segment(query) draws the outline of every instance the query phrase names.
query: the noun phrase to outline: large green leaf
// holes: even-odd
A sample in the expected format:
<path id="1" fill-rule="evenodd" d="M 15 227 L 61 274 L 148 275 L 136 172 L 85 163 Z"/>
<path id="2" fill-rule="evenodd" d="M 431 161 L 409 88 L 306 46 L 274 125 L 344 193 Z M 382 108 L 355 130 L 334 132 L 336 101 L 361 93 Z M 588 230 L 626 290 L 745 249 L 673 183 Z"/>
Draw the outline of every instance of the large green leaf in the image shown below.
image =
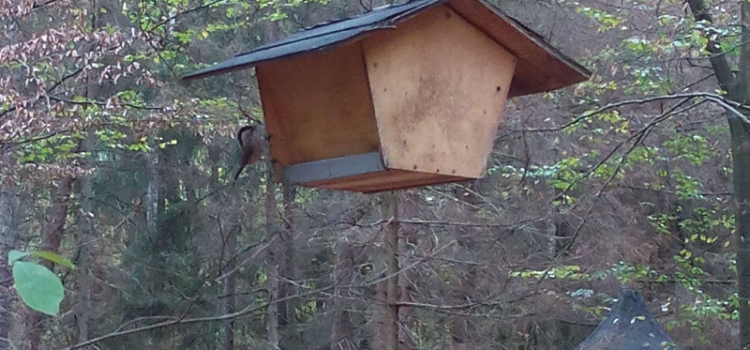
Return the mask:
<path id="1" fill-rule="evenodd" d="M 28 255 L 29 255 L 29 253 L 16 250 L 11 250 L 8 255 L 8 263 L 9 265 L 13 265 L 16 261 Z"/>
<path id="2" fill-rule="evenodd" d="M 22 299 L 30 308 L 53 316 L 58 313 L 60 304 L 64 296 L 64 290 L 61 282 L 57 275 L 47 268 L 41 265 L 32 262 L 16 261 L 13 267 L 13 275 L 15 282 L 15 287 Z"/>

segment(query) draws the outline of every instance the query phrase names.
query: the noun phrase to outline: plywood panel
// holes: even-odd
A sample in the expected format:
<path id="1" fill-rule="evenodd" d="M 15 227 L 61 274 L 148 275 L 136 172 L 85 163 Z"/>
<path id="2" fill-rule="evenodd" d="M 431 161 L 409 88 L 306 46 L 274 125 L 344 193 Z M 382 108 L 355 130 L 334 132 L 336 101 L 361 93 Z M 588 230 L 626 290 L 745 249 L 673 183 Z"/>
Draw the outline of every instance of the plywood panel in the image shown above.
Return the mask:
<path id="1" fill-rule="evenodd" d="M 390 182 L 373 186 L 354 186 L 349 190 L 358 192 L 369 193 L 380 192 L 388 190 L 397 190 L 415 187 L 427 186 L 467 180 L 467 178 L 437 175 L 426 178 L 417 180 L 407 180 L 395 182 Z"/>
<path id="2" fill-rule="evenodd" d="M 363 56 L 361 42 L 341 46 L 331 51 L 309 53 L 289 58 L 259 64 L 256 69 L 267 128 L 270 135 L 271 156 L 281 165 L 285 165 L 377 151 L 379 150 L 379 142 Z"/>
<path id="3" fill-rule="evenodd" d="M 331 180 L 311 182 L 304 185 L 306 186 L 336 190 L 344 190 L 369 193 L 390 190 L 429 185 L 466 180 L 465 178 L 417 172 L 404 171 L 400 170 L 389 170 L 380 172 L 347 177 Z"/>
<path id="4" fill-rule="evenodd" d="M 386 166 L 393 169 L 420 171 L 452 176 L 477 178 L 483 175 L 508 92 L 515 65 L 515 58 L 496 42 L 444 5 L 439 5 L 401 24 L 393 31 L 376 33 L 364 39 L 365 58 L 381 140 L 381 146 Z"/>
<path id="5" fill-rule="evenodd" d="M 311 182 L 304 184 L 314 187 L 319 187 L 331 189 L 348 190 L 353 187 L 360 186 L 372 186 L 381 185 L 387 183 L 393 183 L 406 180 L 411 181 L 418 180 L 434 176 L 433 174 L 414 172 L 409 172 L 397 170 L 387 170 L 379 172 L 357 175 L 331 180 L 324 180 Z"/>

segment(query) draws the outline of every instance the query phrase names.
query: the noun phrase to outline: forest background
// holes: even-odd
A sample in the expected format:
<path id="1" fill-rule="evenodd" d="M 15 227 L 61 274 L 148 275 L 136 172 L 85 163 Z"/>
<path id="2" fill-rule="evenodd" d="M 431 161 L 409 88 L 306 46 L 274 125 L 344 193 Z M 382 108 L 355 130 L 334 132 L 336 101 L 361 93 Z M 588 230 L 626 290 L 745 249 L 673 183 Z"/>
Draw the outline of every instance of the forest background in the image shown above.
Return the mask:
<path id="1" fill-rule="evenodd" d="M 750 3 L 743 0 L 495 0 L 495 4 L 593 71 L 590 81 L 560 91 L 510 100 L 483 180 L 401 191 L 391 195 L 367 195 L 281 186 L 269 181 L 265 165 L 254 167 L 232 188 L 230 180 L 239 156 L 233 133 L 250 118 L 263 119 L 252 69 L 183 85 L 180 77 L 199 68 L 323 21 L 359 13 L 384 4 L 367 0 L 152 0 L 0 0 L 0 186 L 0 349 L 217 349 L 574 349 L 606 315 L 622 287 L 638 288 L 669 333 L 684 349 L 735 349 L 750 344 L 750 309 L 744 301 L 750 293 L 750 128 L 746 117 L 750 67 Z M 57 317 L 45 316 L 24 306 L 14 288 L 8 251 L 54 251 L 76 264 L 74 270 L 42 260 L 61 277 L 66 294 Z M 399 246 L 387 245 L 387 231 L 399 228 Z M 402 268 L 388 271 L 395 260 Z"/>

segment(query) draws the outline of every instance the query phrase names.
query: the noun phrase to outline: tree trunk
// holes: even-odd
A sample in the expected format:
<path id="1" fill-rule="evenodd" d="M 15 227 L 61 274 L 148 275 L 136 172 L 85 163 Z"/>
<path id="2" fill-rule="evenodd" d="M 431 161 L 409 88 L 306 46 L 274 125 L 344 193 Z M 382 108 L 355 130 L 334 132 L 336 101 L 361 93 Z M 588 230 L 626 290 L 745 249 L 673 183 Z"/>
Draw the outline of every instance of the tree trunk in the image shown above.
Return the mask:
<path id="1" fill-rule="evenodd" d="M 730 120 L 732 136 L 733 175 L 735 199 L 736 203 L 735 226 L 735 239 L 737 246 L 737 257 L 736 262 L 738 278 L 738 289 L 740 326 L 740 348 L 744 350 L 750 349 L 750 128 L 736 120 Z"/>
<path id="2" fill-rule="evenodd" d="M 386 309 L 389 307 L 386 303 L 387 296 L 386 295 L 386 282 L 379 282 L 375 284 L 374 299 L 375 300 L 372 317 L 370 324 L 371 345 L 371 349 L 380 350 L 386 349 L 386 335 L 390 328 L 386 326 L 388 322 Z"/>
<path id="3" fill-rule="evenodd" d="M 18 235 L 15 218 L 17 205 L 15 195 L 15 179 L 10 178 L 9 174 L 0 174 L 0 349 L 12 349 L 9 337 L 11 328 L 14 323 L 13 302 L 13 293 L 9 292 L 13 284 L 12 271 L 8 263 L 7 257 L 11 249 L 17 247 L 18 243 L 17 239 Z M 0 159 L 0 169 L 11 169 L 16 165 L 16 160 L 5 147 L 0 147 L 1 154 Z"/>
<path id="4" fill-rule="evenodd" d="M 398 304 L 399 300 L 398 275 L 400 269 L 399 262 L 399 234 L 398 211 L 398 195 L 394 192 L 389 192 L 383 196 L 383 203 L 386 215 L 385 235 L 384 239 L 387 250 L 387 269 L 388 277 L 386 284 L 385 343 L 385 350 L 398 350 L 399 346 L 398 336 L 399 332 L 399 308 Z"/>
<path id="5" fill-rule="evenodd" d="M 58 252 L 67 216 L 73 179 L 69 177 L 60 180 L 57 186 L 52 192 L 51 206 L 46 218 L 46 233 L 43 244 L 43 250 L 53 252 Z M 40 313 L 27 308 L 28 312 L 26 322 L 26 341 L 24 349 L 29 350 L 38 350 L 40 346 L 42 327 L 41 323 L 42 317 Z M 50 269 L 54 268 L 52 262 L 43 259 L 42 264 Z"/>
<path id="6" fill-rule="evenodd" d="M 236 257 L 237 235 L 241 230 L 239 215 L 235 215 L 235 221 L 227 234 L 226 243 L 226 255 L 228 258 L 224 271 L 229 272 L 235 270 L 237 255 Z M 235 312 L 235 279 L 236 273 L 231 273 L 226 279 L 224 292 L 226 296 L 224 307 L 225 314 L 231 314 Z M 235 324 L 234 319 L 227 319 L 224 323 L 225 333 L 224 350 L 234 350 L 234 326 Z"/>
<path id="7" fill-rule="evenodd" d="M 334 313 L 331 328 L 331 350 L 349 350 L 353 349 L 352 342 L 352 332 L 353 328 L 349 311 L 351 307 L 351 295 L 349 286 L 352 284 L 354 271 L 354 255 L 353 248 L 349 242 L 343 241 L 338 243 L 339 248 L 337 253 L 334 277 L 333 312 Z"/>
<path id="8" fill-rule="evenodd" d="M 402 306 L 398 311 L 399 315 L 399 342 L 401 350 L 413 350 L 416 345 L 411 334 L 416 318 L 414 314 L 416 309 L 413 307 Z M 414 226 L 407 226 L 400 229 L 403 238 L 401 264 L 404 266 L 410 266 L 417 262 L 419 250 L 419 229 Z M 414 284 L 418 274 L 417 268 L 412 268 L 400 273 L 398 281 L 399 287 L 399 302 L 404 303 L 413 302 L 412 296 L 415 291 Z M 403 196 L 400 200 L 400 216 L 406 218 L 417 217 L 420 211 L 420 203 L 421 198 L 413 192 L 409 193 L 413 195 Z"/>
<path id="9" fill-rule="evenodd" d="M 267 278 L 267 287 L 269 302 L 267 310 L 266 331 L 267 329 L 267 340 L 269 344 L 269 349 L 274 350 L 279 349 L 279 320 L 278 305 L 277 303 L 279 292 L 277 256 L 277 245 L 275 241 L 276 231 L 276 185 L 273 180 L 272 165 L 269 159 L 267 163 L 266 200 L 266 221 L 267 239 L 269 243 L 267 250 L 266 260 Z"/>
<path id="10" fill-rule="evenodd" d="M 147 162 L 148 186 L 146 196 L 146 218 L 148 234 L 152 235 L 157 232 L 158 228 L 157 217 L 160 210 L 160 188 L 162 187 L 162 183 L 159 168 L 159 151 L 154 150 L 146 154 Z M 154 142 L 149 142 L 153 146 Z"/>
<path id="11" fill-rule="evenodd" d="M 165 211 L 165 203 L 162 189 L 164 185 L 160 170 L 160 154 L 156 149 L 154 139 L 152 136 L 148 142 L 152 149 L 151 151 L 145 154 L 146 162 L 146 170 L 148 181 L 145 203 L 146 219 L 146 238 L 149 239 L 158 233 L 158 216 Z M 148 333 L 140 340 L 139 344 L 153 344 L 152 333 Z M 127 241 L 132 242 L 136 239 L 141 239 L 134 235 Z"/>
<path id="12" fill-rule="evenodd" d="M 75 312 L 78 331 L 77 338 L 74 343 L 86 341 L 89 337 L 89 330 L 91 281 L 90 271 L 91 267 L 91 257 L 90 244 L 93 240 L 95 227 L 95 220 L 93 198 L 93 183 L 94 175 L 87 175 L 82 179 L 81 200 L 82 218 L 79 214 L 82 227 L 79 245 L 77 272 L 77 292 Z M 88 168 L 93 170 L 96 159 L 93 153 L 96 137 L 93 129 L 87 131 L 82 147 L 83 151 L 88 153 Z M 94 0 L 91 3 L 91 23 L 92 31 L 100 28 L 98 1 Z M 86 96 L 92 100 L 96 99 L 99 91 L 99 85 L 90 75 L 86 89 Z"/>
<path id="13" fill-rule="evenodd" d="M 278 262 L 280 275 L 283 280 L 279 285 L 279 298 L 284 300 L 279 303 L 279 320 L 284 336 L 281 340 L 281 348 L 297 347 L 301 342 L 301 335 L 296 324 L 296 319 L 297 299 L 292 298 L 298 292 L 293 282 L 296 278 L 297 273 L 294 259 L 295 255 L 295 237 L 293 213 L 295 200 L 295 187 L 284 182 L 282 191 L 283 193 L 283 228 L 280 232 L 280 244 L 281 248 Z"/>
<path id="14" fill-rule="evenodd" d="M 736 202 L 735 227 L 735 239 L 737 246 L 737 257 L 736 262 L 738 277 L 738 289 L 740 324 L 740 348 L 744 350 L 750 350 L 750 127 L 734 116 L 729 118 L 732 144 L 733 174 L 734 197 Z M 728 97 L 737 102 L 747 105 L 750 101 L 750 43 L 750 3 L 742 0 L 741 6 L 742 40 L 743 44 L 739 65 L 739 72 L 733 89 L 728 92 Z M 750 112 L 745 109 L 745 115 L 750 117 Z"/>
<path id="15" fill-rule="evenodd" d="M 738 288 L 740 327 L 740 349 L 750 350 L 750 127 L 737 119 L 729 119 L 732 147 L 734 197 L 736 206 L 735 217 L 736 264 L 738 277 Z M 745 1 L 742 7 L 750 7 Z"/>
<path id="16" fill-rule="evenodd" d="M 79 248 L 77 264 L 77 292 L 75 313 L 78 333 L 74 343 L 78 343 L 88 340 L 89 336 L 90 303 L 91 283 L 90 271 L 91 267 L 91 257 L 90 244 L 94 238 L 95 218 L 93 200 L 93 175 L 87 175 L 83 180 L 81 191 L 82 196 L 81 201 L 81 209 L 82 215 L 79 213 L 79 219 L 82 224 L 82 230 L 79 242 Z M 86 138 L 83 142 L 83 149 L 88 152 L 92 152 L 94 148 L 94 140 L 95 136 L 93 131 L 89 131 Z M 94 157 L 89 154 L 89 160 L 93 161 Z M 89 162 L 90 169 L 93 162 Z"/>
<path id="17" fill-rule="evenodd" d="M 295 272 L 294 259 L 295 250 L 294 243 L 293 208 L 295 197 L 293 185 L 283 183 L 283 206 L 284 210 L 283 215 L 283 229 L 280 233 L 280 242 L 279 271 L 280 275 L 283 279 L 283 283 L 279 284 L 279 297 L 284 299 L 293 296 L 295 292 L 294 284 L 289 282 L 294 280 L 296 276 Z M 294 323 L 296 305 L 293 299 L 289 299 L 279 303 L 280 324 L 285 325 L 290 325 Z"/>
<path id="18" fill-rule="evenodd" d="M 450 334 L 451 350 L 467 350 L 466 322 L 462 316 L 458 315 L 451 315 L 449 319 L 450 319 Z"/>
<path id="19" fill-rule="evenodd" d="M 236 278 L 237 274 L 235 271 L 237 264 L 237 237 L 242 233 L 242 212 L 241 199 L 239 195 L 240 191 L 236 191 L 227 198 L 228 208 L 232 211 L 227 214 L 229 225 L 229 229 L 224 237 L 224 231 L 219 231 L 218 234 L 222 235 L 222 241 L 224 245 L 221 264 L 223 265 L 218 273 L 219 276 L 226 276 L 224 279 L 224 314 L 230 314 L 236 312 Z M 209 158 L 211 162 L 211 170 L 209 178 L 209 188 L 213 189 L 217 189 L 221 187 L 220 178 L 220 164 L 222 148 L 215 144 L 207 146 Z M 224 333 L 224 337 L 223 350 L 233 350 L 237 347 L 242 348 L 241 343 L 236 345 L 235 338 L 235 319 L 227 319 L 223 321 Z"/>
<path id="20" fill-rule="evenodd" d="M 218 275 L 230 274 L 224 279 L 224 294 L 226 297 L 224 301 L 224 314 L 230 314 L 236 312 L 236 279 L 237 273 L 232 271 L 235 271 L 237 260 L 237 236 L 242 232 L 241 198 L 237 195 L 232 195 L 228 199 L 232 211 L 228 215 L 230 222 L 228 231 L 225 237 L 221 237 L 225 245 L 223 254 L 227 260 L 220 262 L 225 265 Z M 209 182 L 209 187 L 213 189 L 220 188 L 220 163 L 222 148 L 215 145 L 209 145 L 208 148 L 209 159 L 212 161 Z M 224 339 L 223 350 L 234 350 L 237 345 L 235 341 L 235 319 L 228 319 L 223 321 L 224 331 Z"/>
<path id="21" fill-rule="evenodd" d="M 735 205 L 735 223 L 736 263 L 737 271 L 740 327 L 739 342 L 739 348 L 743 350 L 750 350 L 750 126 L 731 114 L 728 121 L 731 135 L 733 170 L 733 185 Z M 750 43 L 750 3 L 743 0 L 740 4 L 740 17 L 742 32 L 742 46 L 739 61 L 739 70 L 735 76 L 719 41 L 721 37 L 715 30 L 710 29 L 705 32 L 708 42 L 706 49 L 710 55 L 709 59 L 720 87 L 727 92 L 726 97 L 730 100 L 746 105 L 750 102 Z M 696 21 L 705 21 L 713 24 L 713 18 L 709 12 L 710 8 L 703 0 L 687 0 Z M 745 116 L 750 117 L 750 112 L 746 109 L 741 109 Z"/>

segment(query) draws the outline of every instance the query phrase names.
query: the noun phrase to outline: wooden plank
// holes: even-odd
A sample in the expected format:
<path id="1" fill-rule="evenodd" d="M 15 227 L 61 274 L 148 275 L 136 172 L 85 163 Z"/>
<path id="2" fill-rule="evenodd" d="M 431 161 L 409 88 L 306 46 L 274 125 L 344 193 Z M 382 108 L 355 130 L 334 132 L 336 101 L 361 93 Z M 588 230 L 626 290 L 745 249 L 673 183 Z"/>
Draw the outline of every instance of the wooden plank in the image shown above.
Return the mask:
<path id="1" fill-rule="evenodd" d="M 370 193 L 436 184 L 467 180 L 465 178 L 399 170 L 388 170 L 385 171 L 341 178 L 331 181 L 321 181 L 305 183 L 305 186 L 335 190 L 343 190 Z"/>
<path id="2" fill-rule="evenodd" d="M 283 169 L 283 175 L 286 182 L 290 184 L 296 184 L 320 181 L 331 180 L 338 181 L 339 178 L 380 172 L 385 170 L 380 152 L 373 152 L 365 154 L 328 159 L 297 164 L 288 166 Z"/>
<path id="3" fill-rule="evenodd" d="M 407 188 L 428 186 L 460 181 L 469 180 L 466 178 L 438 175 L 434 175 L 431 177 L 417 180 L 393 182 L 389 184 L 380 184 L 377 186 L 365 186 L 351 187 L 351 191 L 366 193 L 372 193 L 385 191 L 405 189 Z"/>
<path id="4" fill-rule="evenodd" d="M 510 97 L 550 91 L 581 82 L 586 80 L 590 74 L 587 70 L 546 43 L 542 38 L 513 19 L 495 9 L 491 5 L 475 0 L 451 0 L 446 4 L 474 25 L 506 48 L 517 57 L 518 61 L 514 78 L 509 93 Z"/>
<path id="5" fill-rule="evenodd" d="M 379 141 L 367 79 L 361 43 L 357 42 L 339 47 L 332 51 L 315 52 L 259 64 L 256 69 L 267 128 L 270 135 L 271 154 L 280 166 L 379 151 Z"/>
<path id="6" fill-rule="evenodd" d="M 363 40 L 369 80 L 379 129 L 384 160 L 387 168 L 423 172 L 467 178 L 478 178 L 483 175 L 506 100 L 515 64 L 515 57 L 444 4 L 428 10 L 398 25 L 395 31 L 374 33 Z"/>

